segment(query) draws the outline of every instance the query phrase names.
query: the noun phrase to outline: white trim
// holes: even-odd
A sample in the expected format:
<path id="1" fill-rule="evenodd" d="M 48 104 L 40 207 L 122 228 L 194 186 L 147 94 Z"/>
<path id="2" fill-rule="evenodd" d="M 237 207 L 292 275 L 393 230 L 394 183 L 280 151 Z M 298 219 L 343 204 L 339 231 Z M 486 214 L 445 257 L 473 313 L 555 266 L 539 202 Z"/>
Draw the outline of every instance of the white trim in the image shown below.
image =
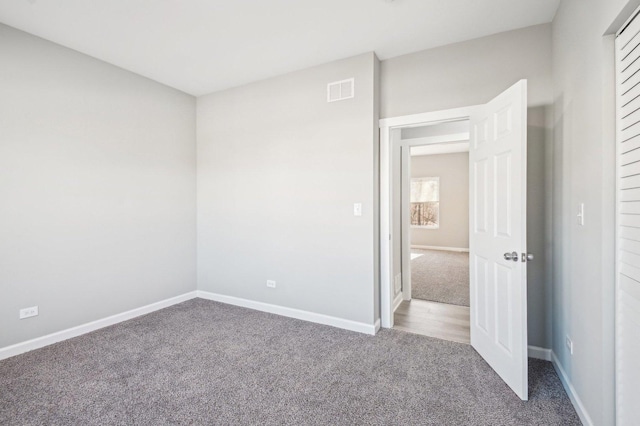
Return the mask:
<path id="1" fill-rule="evenodd" d="M 374 334 L 378 332 L 380 330 L 381 326 L 380 320 L 379 318 L 375 320 L 374 327 L 375 332 Z"/>
<path id="2" fill-rule="evenodd" d="M 559 361 L 555 353 L 552 350 L 551 355 L 551 361 L 560 379 L 563 386 L 571 401 L 582 423 L 587 426 L 593 426 L 593 423 L 584 405 L 579 397 L 568 376 Z"/>
<path id="3" fill-rule="evenodd" d="M 379 184 L 380 193 L 379 198 L 379 205 L 380 211 L 379 215 L 380 237 L 380 302 L 381 326 L 387 328 L 393 327 L 394 322 L 392 306 L 395 294 L 395 285 L 391 257 L 392 253 L 391 234 L 391 182 L 390 173 L 391 155 L 390 148 L 392 137 L 393 136 L 390 128 L 380 128 L 380 151 Z"/>
<path id="4" fill-rule="evenodd" d="M 403 293 L 401 290 L 395 297 L 393 305 L 393 310 L 395 314 L 395 312 L 402 302 L 404 298 L 403 297 Z"/>
<path id="5" fill-rule="evenodd" d="M 408 142 L 403 141 L 402 145 L 409 147 L 412 160 L 424 156 L 455 154 L 468 154 L 470 150 L 470 143 L 467 141 L 447 143 L 432 144 L 416 146 L 410 146 Z"/>
<path id="6" fill-rule="evenodd" d="M 198 290 L 197 297 L 205 299 L 242 307 L 302 320 L 335 327 L 348 330 L 373 335 L 376 333 L 376 323 L 372 324 L 368 324 L 312 312 L 276 305 L 215 293 Z"/>
<path id="7" fill-rule="evenodd" d="M 621 172 L 621 144 L 622 140 L 620 122 L 620 100 L 621 85 L 618 61 L 619 57 L 618 40 L 614 40 L 615 94 L 615 202 L 614 233 L 615 237 L 614 244 L 614 268 L 615 272 L 614 283 L 614 327 L 613 331 L 614 335 L 614 400 L 615 422 L 622 424 L 621 418 L 624 408 L 620 407 L 622 399 L 620 393 L 621 389 L 620 372 L 620 336 L 619 338 L 620 329 L 619 325 L 620 319 L 620 306 L 618 301 L 620 284 L 620 261 L 621 243 L 619 223 L 620 223 L 620 192 L 621 184 L 620 180 Z M 637 12 L 634 12 L 616 34 L 616 39 L 634 18 Z"/>
<path id="8" fill-rule="evenodd" d="M 640 12 L 640 6 L 636 8 L 622 25 L 616 32 L 615 36 L 618 37 L 629 25 L 636 17 Z"/>
<path id="9" fill-rule="evenodd" d="M 419 138 L 401 139 L 403 146 L 406 146 L 410 148 L 415 147 L 421 147 L 425 145 L 442 145 L 447 146 L 462 145 L 466 144 L 468 153 L 468 145 L 470 137 L 470 132 L 465 132 L 461 133 L 424 137 Z M 414 156 L 413 152 L 411 155 Z"/>
<path id="10" fill-rule="evenodd" d="M 401 247 L 400 251 L 401 255 L 402 287 L 402 296 L 404 300 L 411 301 L 412 289 L 411 258 L 411 250 L 408 248 L 411 237 L 411 158 L 411 149 L 401 143 L 400 146 L 401 157 L 400 178 L 400 201 Z"/>
<path id="11" fill-rule="evenodd" d="M 391 147 L 394 137 L 393 131 L 398 129 L 445 122 L 468 120 L 480 106 L 467 107 L 396 117 L 381 119 L 379 123 L 380 131 L 380 198 L 380 284 L 381 288 L 380 299 L 381 325 L 386 328 L 393 328 L 393 303 L 395 296 L 393 289 L 393 280 L 394 272 L 392 267 L 393 251 L 391 222 L 392 224 L 391 199 Z"/>
<path id="12" fill-rule="evenodd" d="M 197 298 L 197 291 L 187 293 L 137 308 L 67 329 L 2 348 L 0 348 L 0 360 L 4 359 L 59 342 L 75 337 L 143 315 L 192 299 Z"/>
<path id="13" fill-rule="evenodd" d="M 548 361 L 552 361 L 552 353 L 551 349 L 528 345 L 528 357 L 531 358 L 543 360 Z"/>
<path id="14" fill-rule="evenodd" d="M 437 122 L 447 122 L 464 120 L 468 120 L 472 114 L 480 105 L 471 106 L 438 111 L 401 116 L 381 119 L 379 122 L 379 128 L 404 127 L 417 127 L 425 124 Z"/>
<path id="15" fill-rule="evenodd" d="M 446 247 L 438 246 L 415 245 L 410 245 L 412 249 L 437 250 L 444 251 L 465 252 L 469 252 L 469 248 Z"/>

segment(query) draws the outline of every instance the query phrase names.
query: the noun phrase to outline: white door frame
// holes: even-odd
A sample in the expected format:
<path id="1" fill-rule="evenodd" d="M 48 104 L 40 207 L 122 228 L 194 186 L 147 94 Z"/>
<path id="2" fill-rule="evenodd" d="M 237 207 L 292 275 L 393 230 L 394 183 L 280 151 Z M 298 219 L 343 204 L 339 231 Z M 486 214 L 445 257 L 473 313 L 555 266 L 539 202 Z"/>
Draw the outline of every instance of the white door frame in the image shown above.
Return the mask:
<path id="1" fill-rule="evenodd" d="M 389 118 L 381 119 L 379 123 L 380 131 L 380 280 L 381 290 L 380 297 L 381 319 L 381 326 L 385 328 L 393 328 L 394 320 L 394 300 L 396 296 L 393 283 L 393 272 L 392 268 L 394 255 L 393 246 L 393 238 L 401 238 L 401 235 L 394 236 L 392 232 L 393 215 L 392 206 L 392 189 L 391 180 L 392 164 L 391 147 L 394 142 L 392 132 L 399 129 L 452 121 L 467 120 L 479 106 L 469 106 L 460 108 Z"/>
<path id="2" fill-rule="evenodd" d="M 407 301 L 411 300 L 412 289 L 411 278 L 411 274 L 410 225 L 410 204 L 407 202 L 410 197 L 410 184 L 411 176 L 410 171 L 411 147 L 407 145 L 401 144 L 400 148 L 401 160 L 401 174 L 400 178 L 401 204 L 400 212 L 401 216 L 401 265 L 402 299 Z M 394 310 L 398 305 L 394 304 Z"/>
<path id="3" fill-rule="evenodd" d="M 394 306 L 396 310 L 402 300 L 408 301 L 412 300 L 411 262 L 411 229 L 410 206 L 409 200 L 410 196 L 411 176 L 411 148 L 432 145 L 438 145 L 445 148 L 438 154 L 447 154 L 460 151 L 446 151 L 446 147 L 455 145 L 465 141 L 468 145 L 470 138 L 470 127 L 466 132 L 452 133 L 452 134 L 400 140 L 401 156 L 401 175 L 400 179 L 401 189 L 401 201 L 402 205 L 400 210 L 401 218 L 401 282 L 402 290 L 401 295 L 395 295 Z"/>

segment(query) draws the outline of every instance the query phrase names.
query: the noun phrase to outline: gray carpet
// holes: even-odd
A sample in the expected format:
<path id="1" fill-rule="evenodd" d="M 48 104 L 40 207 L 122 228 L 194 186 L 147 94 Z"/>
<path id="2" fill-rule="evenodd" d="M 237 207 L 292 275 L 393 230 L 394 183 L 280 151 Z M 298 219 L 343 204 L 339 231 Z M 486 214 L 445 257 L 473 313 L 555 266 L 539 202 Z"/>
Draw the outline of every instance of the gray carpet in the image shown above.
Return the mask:
<path id="1" fill-rule="evenodd" d="M 161 425 L 165 424 L 328 425 L 358 424 L 375 425 L 580 425 L 579 420 L 550 363 L 534 360 L 530 361 L 530 402 L 521 402 L 470 346 L 392 330 L 383 330 L 375 337 L 199 299 L 195 299 L 151 314 L 0 362 L 0 425 Z"/>
<path id="2" fill-rule="evenodd" d="M 412 298 L 464 306 L 469 306 L 469 253 L 435 250 L 423 250 L 411 249 L 412 254 L 421 255 L 411 261 L 411 286 Z"/>

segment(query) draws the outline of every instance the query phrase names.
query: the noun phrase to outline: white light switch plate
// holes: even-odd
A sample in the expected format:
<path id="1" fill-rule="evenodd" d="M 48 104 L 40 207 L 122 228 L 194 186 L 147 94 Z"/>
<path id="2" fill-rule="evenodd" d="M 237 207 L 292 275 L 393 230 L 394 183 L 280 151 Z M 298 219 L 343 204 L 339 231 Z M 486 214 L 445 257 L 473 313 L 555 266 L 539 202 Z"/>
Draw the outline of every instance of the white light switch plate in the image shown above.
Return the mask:
<path id="1" fill-rule="evenodd" d="M 578 223 L 580 226 L 584 226 L 584 203 L 580 203 L 577 216 L 578 222 Z"/>
<path id="2" fill-rule="evenodd" d="M 354 203 L 354 216 L 362 216 L 362 204 L 360 203 Z"/>

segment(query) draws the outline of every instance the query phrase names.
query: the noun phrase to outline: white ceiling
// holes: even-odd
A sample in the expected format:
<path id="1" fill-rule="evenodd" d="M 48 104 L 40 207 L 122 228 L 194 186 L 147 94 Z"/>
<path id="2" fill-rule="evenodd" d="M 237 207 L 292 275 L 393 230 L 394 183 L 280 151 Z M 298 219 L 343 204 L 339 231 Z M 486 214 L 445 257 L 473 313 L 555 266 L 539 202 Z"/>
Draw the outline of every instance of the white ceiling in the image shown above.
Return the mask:
<path id="1" fill-rule="evenodd" d="M 560 0 L 220 0 L 0 0 L 0 22 L 42 37 L 163 83 L 194 95 L 200 95 L 366 52 L 375 51 L 381 59 L 523 27 L 551 22 Z"/>

